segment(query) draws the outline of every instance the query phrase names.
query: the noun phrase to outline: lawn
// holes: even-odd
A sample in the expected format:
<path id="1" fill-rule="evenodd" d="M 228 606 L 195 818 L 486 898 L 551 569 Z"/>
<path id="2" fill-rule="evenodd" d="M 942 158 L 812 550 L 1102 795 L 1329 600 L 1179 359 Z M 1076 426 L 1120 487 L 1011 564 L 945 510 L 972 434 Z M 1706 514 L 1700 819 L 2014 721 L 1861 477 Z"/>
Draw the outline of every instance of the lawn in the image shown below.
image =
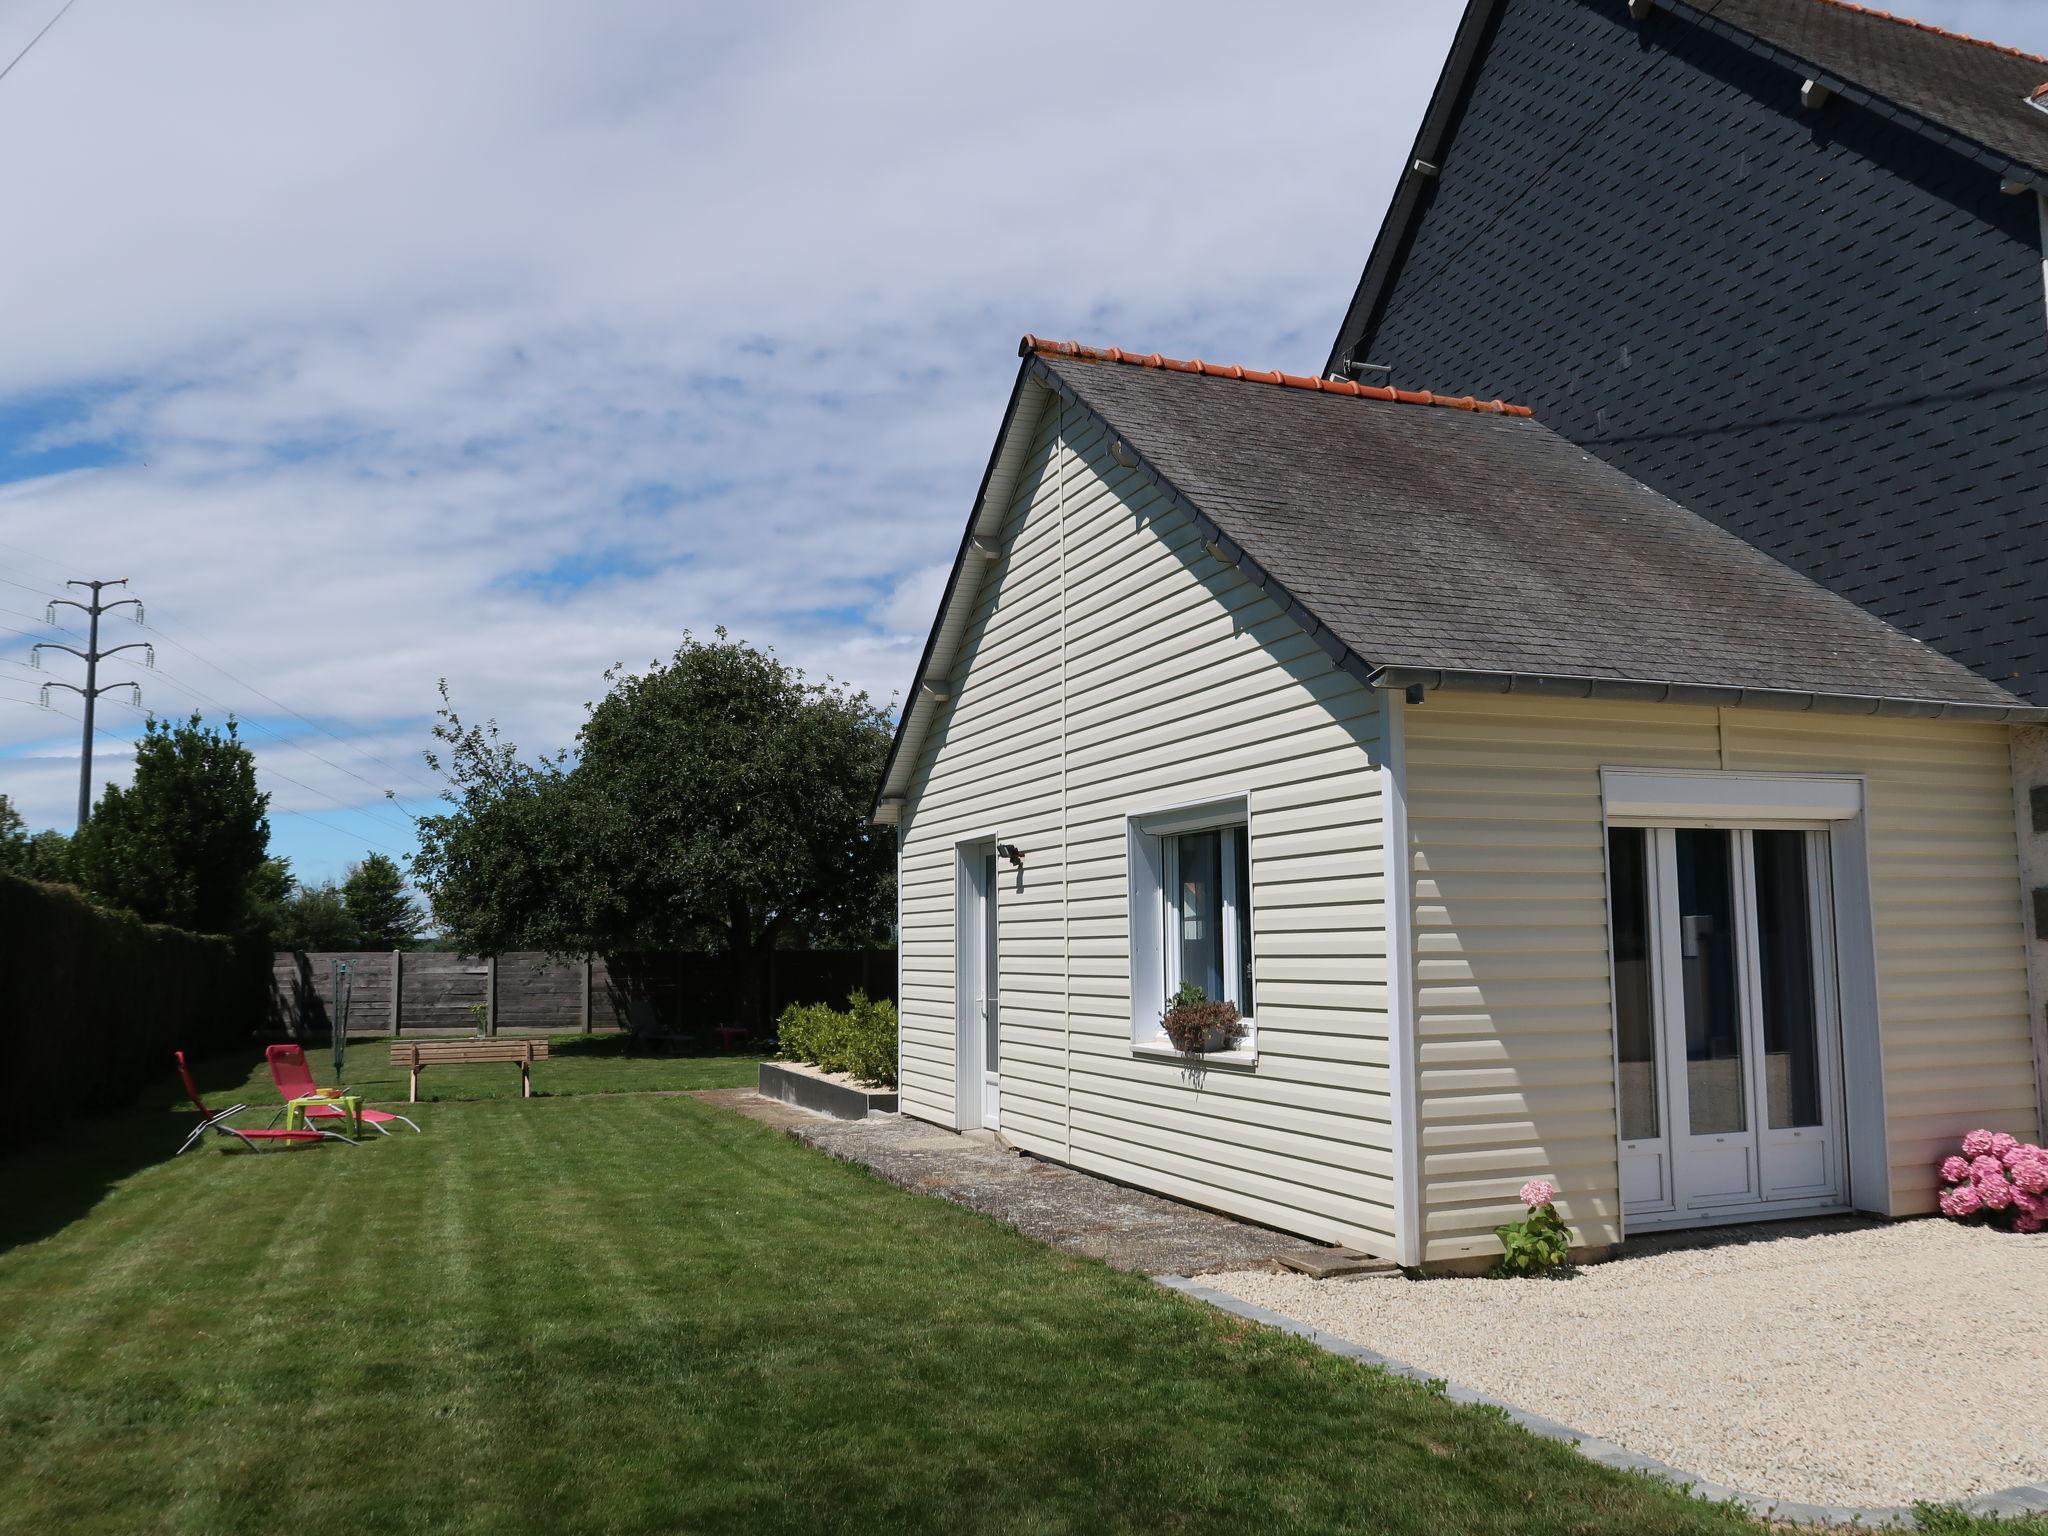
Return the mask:
<path id="1" fill-rule="evenodd" d="M 595 1054 L 535 1068 L 544 1097 L 520 1101 L 512 1068 L 444 1069 L 439 1091 L 480 1096 L 421 1105 L 424 1135 L 265 1154 L 169 1156 L 191 1118 L 166 1102 L 86 1127 L 66 1145 L 0 1163 L 9 1192 L 0 1235 L 0 1530 L 29 1532 L 690 1532 L 701 1531 L 1726 1532 L 1759 1528 L 1650 1482 L 1608 1473 L 1493 1416 L 1198 1306 L 1137 1278 L 1058 1254 L 959 1208 L 900 1191 L 676 1090 L 747 1082 L 751 1067 L 739 1058 L 644 1060 Z M 262 1073 L 241 1060 L 207 1067 L 207 1093 L 269 1101 Z M 361 1050 L 351 1080 L 369 1086 L 382 1048 Z"/>

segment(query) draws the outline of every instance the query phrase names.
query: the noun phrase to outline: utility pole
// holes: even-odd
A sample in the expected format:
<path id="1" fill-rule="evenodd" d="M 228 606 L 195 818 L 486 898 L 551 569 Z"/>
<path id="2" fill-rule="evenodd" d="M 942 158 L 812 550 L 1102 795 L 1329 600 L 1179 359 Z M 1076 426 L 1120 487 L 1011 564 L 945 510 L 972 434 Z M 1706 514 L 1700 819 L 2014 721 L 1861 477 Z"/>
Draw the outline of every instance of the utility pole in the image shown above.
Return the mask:
<path id="1" fill-rule="evenodd" d="M 100 685 L 97 680 L 98 661 L 123 651 L 142 649 L 146 654 L 146 666 L 155 668 L 154 646 L 143 641 L 99 649 L 99 622 L 101 615 L 132 604 L 136 623 L 144 622 L 142 601 L 131 596 L 108 603 L 102 601 L 105 589 L 127 585 L 128 577 L 111 580 L 70 580 L 66 585 L 90 589 L 90 603 L 82 603 L 69 599 L 57 599 L 49 604 L 45 622 L 55 624 L 57 606 L 71 606 L 89 615 L 88 648 L 83 651 L 55 642 L 40 642 L 30 650 L 32 662 L 39 669 L 43 649 L 59 649 L 86 661 L 86 679 L 84 687 L 62 682 L 44 683 L 41 690 L 42 701 L 47 707 L 50 688 L 64 688 L 79 694 L 83 700 L 83 727 L 76 830 L 83 830 L 90 815 L 95 708 L 98 695 L 122 688 L 130 689 L 138 706 L 141 696 L 139 684 L 131 682 Z"/>

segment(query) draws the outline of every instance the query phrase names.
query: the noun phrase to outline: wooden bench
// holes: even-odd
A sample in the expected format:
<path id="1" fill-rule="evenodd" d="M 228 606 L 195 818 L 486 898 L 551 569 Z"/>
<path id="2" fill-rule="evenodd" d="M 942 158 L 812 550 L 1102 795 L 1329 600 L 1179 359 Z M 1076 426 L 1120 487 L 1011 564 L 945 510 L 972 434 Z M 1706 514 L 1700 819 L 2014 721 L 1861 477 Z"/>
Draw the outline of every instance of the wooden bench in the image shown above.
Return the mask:
<path id="1" fill-rule="evenodd" d="M 519 1064 L 523 1098 L 531 1096 L 530 1066 L 533 1062 L 548 1059 L 549 1050 L 547 1041 L 530 1039 L 507 1040 L 479 1038 L 454 1040 L 428 1040 L 396 1042 L 391 1045 L 391 1065 L 408 1067 L 410 1073 L 409 1102 L 417 1102 L 417 1078 L 426 1067 L 439 1064 L 505 1062 Z"/>

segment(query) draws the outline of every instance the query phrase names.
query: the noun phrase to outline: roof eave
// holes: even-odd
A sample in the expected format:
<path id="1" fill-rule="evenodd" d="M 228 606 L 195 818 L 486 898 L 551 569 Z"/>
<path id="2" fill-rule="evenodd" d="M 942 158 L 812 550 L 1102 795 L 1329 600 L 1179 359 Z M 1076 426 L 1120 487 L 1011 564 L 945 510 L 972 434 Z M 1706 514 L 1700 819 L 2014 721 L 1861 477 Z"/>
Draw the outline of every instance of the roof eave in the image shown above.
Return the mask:
<path id="1" fill-rule="evenodd" d="M 1621 678 L 1387 665 L 1374 670 L 1369 681 L 1375 688 L 1489 692 L 1553 698 L 1591 698 L 1633 702 L 1702 704 L 1720 707 L 1748 707 L 1792 712 L 1977 721 L 1985 723 L 2048 724 L 2048 707 L 2029 706 L 2016 699 L 2011 705 L 1919 698 L 1852 694 L 1791 688 L 1735 686 Z"/>
<path id="2" fill-rule="evenodd" d="M 993 516 L 998 523 L 1010 497 L 1029 434 L 1018 442 L 1019 408 L 1030 385 L 1042 392 L 1041 398 L 1057 398 L 1097 420 L 1123 441 L 1132 460 L 1131 468 L 1152 483 L 1188 517 L 1213 552 L 1271 598 L 1329 656 L 1335 667 L 1367 683 L 1374 664 L 1354 651 L 1251 554 L 1206 514 L 1138 449 L 1100 410 L 1073 391 L 1026 342 L 1018 379 L 949 578 L 948 585 L 903 710 L 870 817 L 872 825 L 895 825 L 900 819 L 917 758 L 933 719 L 945 701 L 927 695 L 928 678 L 948 672 L 957 656 L 942 644 L 957 604 L 964 615 L 977 594 L 962 589 L 961 578 L 976 538 L 995 529 L 982 526 Z"/>
<path id="3" fill-rule="evenodd" d="M 1006 507 L 1022 450 L 1015 442 L 1020 412 L 1043 401 L 1027 392 L 1035 359 L 1027 359 L 1020 367 L 955 556 L 942 599 L 899 716 L 898 726 L 869 817 L 870 825 L 895 825 L 899 820 L 909 777 L 929 727 L 943 701 L 931 697 L 925 688 L 937 665 L 938 676 L 950 670 L 955 657 L 941 644 L 954 619 L 963 619 L 978 594 L 979 582 L 967 589 L 962 580 L 972 561 L 978 569 L 980 559 L 973 542 L 983 534 L 990 507 Z"/>

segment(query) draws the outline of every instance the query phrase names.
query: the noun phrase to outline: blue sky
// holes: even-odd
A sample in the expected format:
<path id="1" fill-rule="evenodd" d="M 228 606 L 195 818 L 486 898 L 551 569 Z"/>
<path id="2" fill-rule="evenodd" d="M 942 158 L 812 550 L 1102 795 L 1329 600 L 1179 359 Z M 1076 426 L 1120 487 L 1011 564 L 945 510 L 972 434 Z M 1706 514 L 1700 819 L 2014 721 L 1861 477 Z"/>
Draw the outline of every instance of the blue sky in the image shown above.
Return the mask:
<path id="1" fill-rule="evenodd" d="M 274 803 L 274 842 L 307 877 L 331 876 L 372 847 L 402 850 L 434 787 L 420 759 L 442 677 L 462 710 L 534 749 L 568 744 L 609 663 L 643 664 L 716 624 L 885 698 L 906 685 L 1027 331 L 1268 366 L 1314 368 L 1348 298 L 1458 14 L 1452 0 L 1308 0 L 1280 9 L 1218 3 L 1044 4 L 1029 15 L 954 4 L 699 6 L 616 0 L 569 8 L 521 0 L 147 7 L 83 0 L 0 87 L 1 290 L 17 296 L 0 362 L 0 785 L 36 824 L 70 825 L 78 726 L 38 710 L 25 648 L 66 576 L 132 576 L 150 627 L 111 620 L 107 638 L 157 643 L 146 708 L 240 713 Z M 1923 18 L 2048 51 L 2048 8 L 2033 0 L 1919 0 Z M 0 0 L 0 54 L 11 56 L 51 7 Z M 101 778 L 123 774 L 127 747 L 102 737 Z M 110 702 L 107 730 L 132 735 L 141 716 Z"/>

